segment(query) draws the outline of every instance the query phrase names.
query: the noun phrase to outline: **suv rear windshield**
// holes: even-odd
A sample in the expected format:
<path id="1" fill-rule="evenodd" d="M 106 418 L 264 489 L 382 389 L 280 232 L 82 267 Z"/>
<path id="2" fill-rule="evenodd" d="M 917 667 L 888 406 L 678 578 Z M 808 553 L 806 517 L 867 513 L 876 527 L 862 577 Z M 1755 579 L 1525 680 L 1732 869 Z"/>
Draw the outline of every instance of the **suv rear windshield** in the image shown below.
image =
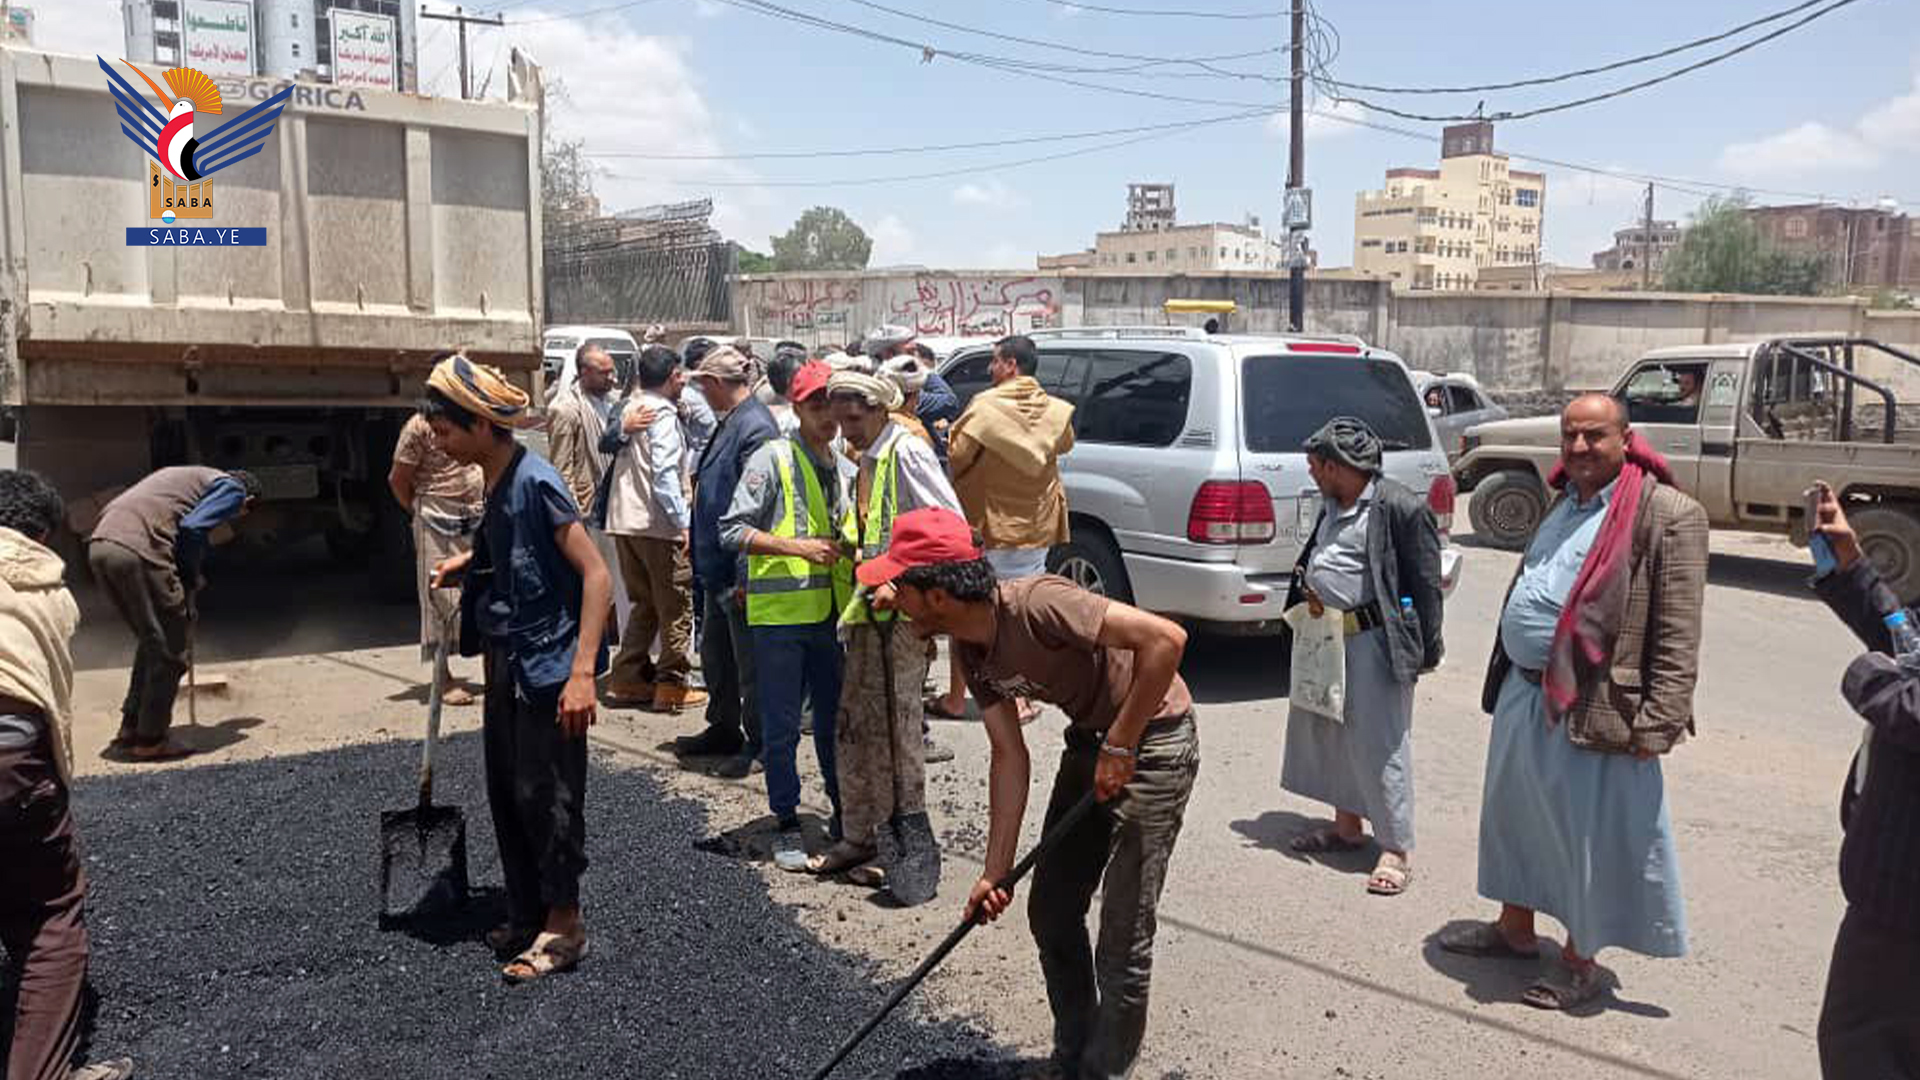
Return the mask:
<path id="1" fill-rule="evenodd" d="M 1404 369 L 1392 361 L 1341 356 L 1269 355 L 1248 357 L 1242 362 L 1245 444 L 1249 451 L 1265 453 L 1299 452 L 1305 440 L 1333 417 L 1352 416 L 1366 421 L 1389 450 L 1428 449 L 1432 443 L 1426 415 Z"/>

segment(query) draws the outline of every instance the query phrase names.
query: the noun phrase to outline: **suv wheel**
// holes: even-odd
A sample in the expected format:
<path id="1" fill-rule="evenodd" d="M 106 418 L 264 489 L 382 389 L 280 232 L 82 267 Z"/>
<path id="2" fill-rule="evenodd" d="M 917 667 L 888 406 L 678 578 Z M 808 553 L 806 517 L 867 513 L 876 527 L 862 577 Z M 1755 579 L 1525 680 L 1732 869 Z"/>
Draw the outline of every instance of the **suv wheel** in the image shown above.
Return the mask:
<path id="1" fill-rule="evenodd" d="M 1133 595 L 1120 554 L 1106 537 L 1097 532 L 1089 531 L 1051 549 L 1047 562 L 1049 572 L 1064 577 L 1086 590 L 1123 603 L 1132 603 Z"/>
<path id="2" fill-rule="evenodd" d="M 1493 546 L 1507 550 L 1523 550 L 1540 524 L 1546 509 L 1546 494 L 1538 478 L 1530 471 L 1511 469 L 1494 473 L 1481 479 L 1473 490 L 1468 506 L 1469 516 L 1475 535 Z"/>
<path id="3" fill-rule="evenodd" d="M 1880 505 L 1864 508 L 1849 516 L 1862 551 L 1886 584 L 1904 604 L 1920 599 L 1920 512 L 1899 506 Z"/>

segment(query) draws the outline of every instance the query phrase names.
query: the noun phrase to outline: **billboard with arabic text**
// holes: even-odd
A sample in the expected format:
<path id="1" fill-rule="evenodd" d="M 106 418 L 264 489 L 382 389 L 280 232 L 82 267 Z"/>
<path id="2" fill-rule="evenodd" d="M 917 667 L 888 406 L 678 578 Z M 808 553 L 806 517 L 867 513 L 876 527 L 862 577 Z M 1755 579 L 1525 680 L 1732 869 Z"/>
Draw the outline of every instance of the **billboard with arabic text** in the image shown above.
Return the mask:
<path id="1" fill-rule="evenodd" d="M 183 66 L 201 71 L 211 76 L 251 76 L 256 74 L 256 56 L 254 40 L 254 12 L 251 0 L 181 0 Z"/>
<path id="2" fill-rule="evenodd" d="M 374 15 L 333 7 L 328 12 L 332 38 L 332 76 L 335 85 L 392 90 L 397 88 L 398 54 L 394 19 L 386 16 Z"/>

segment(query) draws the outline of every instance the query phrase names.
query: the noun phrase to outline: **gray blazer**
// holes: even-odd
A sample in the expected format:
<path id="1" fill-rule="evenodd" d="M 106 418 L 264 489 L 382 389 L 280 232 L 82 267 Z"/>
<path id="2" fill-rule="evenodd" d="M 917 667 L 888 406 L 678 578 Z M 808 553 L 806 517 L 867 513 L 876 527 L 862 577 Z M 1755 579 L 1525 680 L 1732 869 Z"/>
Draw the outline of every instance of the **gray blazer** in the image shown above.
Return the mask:
<path id="1" fill-rule="evenodd" d="M 1437 524 L 1425 498 L 1396 481 L 1380 476 L 1375 482 L 1367 532 L 1368 564 L 1375 596 L 1383 617 L 1393 674 L 1401 682 L 1412 682 L 1420 672 L 1437 667 L 1444 655 L 1440 542 Z M 1286 606 L 1301 602 L 1306 568 L 1316 545 L 1320 526 L 1318 520 L 1296 563 Z M 1414 603 L 1411 619 L 1402 615 L 1400 597 L 1410 597 Z"/>

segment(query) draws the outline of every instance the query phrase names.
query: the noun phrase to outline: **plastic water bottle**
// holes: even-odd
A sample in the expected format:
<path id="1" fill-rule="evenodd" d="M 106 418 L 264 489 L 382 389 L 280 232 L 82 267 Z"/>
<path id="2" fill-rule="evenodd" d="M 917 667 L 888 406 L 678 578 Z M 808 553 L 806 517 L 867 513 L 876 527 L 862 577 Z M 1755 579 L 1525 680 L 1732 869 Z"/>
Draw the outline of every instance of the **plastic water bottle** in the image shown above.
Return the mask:
<path id="1" fill-rule="evenodd" d="M 1904 609 L 1891 612 L 1883 617 L 1883 624 L 1889 632 L 1893 653 L 1901 669 L 1909 674 L 1920 675 L 1920 634 L 1908 612 Z M 1854 773 L 1854 787 L 1857 794 L 1863 790 L 1867 772 L 1873 729 L 1869 723 L 1863 732 Z"/>
<path id="2" fill-rule="evenodd" d="M 1410 621 L 1414 616 L 1415 612 L 1413 599 L 1409 596 L 1402 596 L 1400 600 L 1401 616 L 1404 621 Z"/>
<path id="3" fill-rule="evenodd" d="M 1883 622 L 1890 635 L 1894 656 L 1903 668 L 1909 670 L 1920 670 L 1920 630 L 1916 628 L 1907 610 L 1897 610 L 1884 616 Z"/>

